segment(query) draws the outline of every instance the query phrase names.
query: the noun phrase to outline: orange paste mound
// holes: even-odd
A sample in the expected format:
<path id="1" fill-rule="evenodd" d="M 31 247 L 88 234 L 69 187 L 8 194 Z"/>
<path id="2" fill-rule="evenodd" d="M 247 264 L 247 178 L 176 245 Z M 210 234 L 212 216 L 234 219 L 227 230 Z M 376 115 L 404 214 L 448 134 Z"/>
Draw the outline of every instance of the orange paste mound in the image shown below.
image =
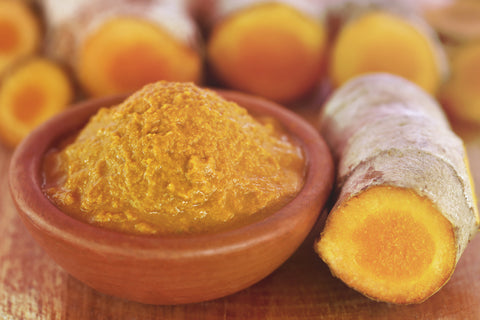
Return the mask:
<path id="1" fill-rule="evenodd" d="M 123 232 L 145 234 L 185 234 L 211 232 L 232 228 L 258 220 L 283 206 L 300 191 L 304 178 L 304 157 L 301 149 L 273 118 L 254 118 L 242 107 L 221 97 L 212 91 L 201 89 L 190 83 L 162 82 L 148 85 L 117 106 L 101 109 L 66 148 L 51 151 L 44 160 L 45 193 L 57 206 L 69 215 L 92 224 Z"/>

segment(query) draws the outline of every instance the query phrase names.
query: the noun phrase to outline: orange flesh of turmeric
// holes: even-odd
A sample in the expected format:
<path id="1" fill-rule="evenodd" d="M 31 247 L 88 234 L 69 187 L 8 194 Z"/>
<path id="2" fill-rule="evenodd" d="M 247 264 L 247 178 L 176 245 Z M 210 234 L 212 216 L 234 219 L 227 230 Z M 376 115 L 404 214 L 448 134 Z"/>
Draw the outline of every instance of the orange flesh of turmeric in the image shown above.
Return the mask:
<path id="1" fill-rule="evenodd" d="M 66 73 L 58 66 L 52 62 L 42 58 L 33 58 L 17 66 L 0 85 L 0 140 L 9 147 L 14 147 L 32 130 L 38 125 L 67 107 L 73 97 L 73 87 Z"/>
<path id="2" fill-rule="evenodd" d="M 7 53 L 14 49 L 18 44 L 19 40 L 18 37 L 18 32 L 14 24 L 9 21 L 1 21 L 0 19 L 0 52 L 7 52 Z"/>
<path id="3" fill-rule="evenodd" d="M 384 46 L 378 45 L 364 48 L 364 55 L 359 56 L 358 70 L 363 73 L 364 72 L 387 72 L 395 74 L 408 79 L 415 79 L 417 71 L 416 69 L 405 67 L 418 64 L 418 63 L 415 51 L 401 43 L 394 43 Z M 386 57 L 395 57 L 394 63 L 393 60 Z"/>
<path id="4" fill-rule="evenodd" d="M 340 31 L 333 48 L 329 73 L 334 85 L 338 87 L 355 76 L 367 73 L 380 72 L 392 73 L 405 78 L 415 83 L 430 93 L 435 93 L 440 83 L 441 76 L 434 49 L 427 38 L 423 35 L 412 25 L 398 17 L 386 13 L 376 12 L 371 12 L 352 21 Z"/>
<path id="5" fill-rule="evenodd" d="M 436 292 L 451 275 L 454 269 L 456 256 L 454 233 L 451 223 L 436 209 L 428 199 L 420 196 L 411 190 L 386 186 L 374 186 L 353 197 L 330 213 L 327 223 L 316 248 L 323 260 L 335 271 L 335 275 L 341 279 L 348 285 L 373 299 L 402 304 L 407 303 L 417 303 Z"/>
<path id="6" fill-rule="evenodd" d="M 403 279 L 408 279 L 415 275 L 418 270 L 425 270 L 432 260 L 435 247 L 433 242 L 424 225 L 416 223 L 411 217 L 400 212 L 392 211 L 385 214 L 392 217 L 387 218 L 370 216 L 365 219 L 364 226 L 354 231 L 353 236 L 353 240 L 359 245 L 357 257 L 359 264 L 369 267 L 373 273 L 380 274 L 391 281 L 397 281 Z M 416 244 L 422 244 L 418 248 Z M 385 246 L 386 243 L 391 245 Z"/>
<path id="7" fill-rule="evenodd" d="M 102 25 L 86 39 L 81 48 L 77 68 L 78 75 L 81 83 L 88 93 L 93 96 L 131 92 L 139 89 L 145 84 L 160 80 L 193 82 L 197 83 L 201 80 L 202 64 L 199 53 L 187 45 L 178 41 L 159 27 L 149 22 L 137 18 L 117 17 L 107 21 Z"/>
<path id="8" fill-rule="evenodd" d="M 460 46 L 452 55 L 451 68 L 452 76 L 444 85 L 440 93 L 440 98 L 446 110 L 454 119 L 472 123 L 480 124 L 480 42 Z"/>
<path id="9" fill-rule="evenodd" d="M 27 2 L 14 0 L 4 0 L 0 2 L 0 73 L 21 59 L 35 52 L 41 44 L 41 30 L 38 18 L 27 4 Z"/>
<path id="10" fill-rule="evenodd" d="M 45 105 L 47 98 L 44 91 L 41 87 L 31 84 L 26 83 L 24 87 L 20 87 L 18 91 L 14 95 L 12 98 L 12 104 L 13 114 L 15 118 L 22 122 L 26 124 L 31 124 L 35 123 L 36 119 L 45 107 Z"/>
<path id="11" fill-rule="evenodd" d="M 456 72 L 452 77 L 454 81 L 461 82 L 463 86 L 472 91 L 478 92 L 480 85 L 480 43 L 475 46 L 470 46 L 465 50 L 458 55 L 458 59 L 452 64 L 455 69 L 453 72 Z"/>
<path id="12" fill-rule="evenodd" d="M 110 66 L 109 74 L 112 82 L 121 90 L 131 90 L 131 88 L 138 88 L 147 83 L 150 83 L 155 81 L 162 77 L 162 74 L 168 73 L 165 66 L 168 62 L 153 53 L 148 45 L 140 44 L 124 48 L 118 51 L 111 61 Z"/>
<path id="13" fill-rule="evenodd" d="M 326 38 L 325 30 L 321 24 L 285 5 L 278 4 L 256 5 L 233 14 L 220 23 L 214 28 L 207 47 L 209 61 L 219 78 L 231 87 L 260 95 L 281 102 L 289 102 L 303 96 L 316 85 L 321 73 L 323 64 Z"/>

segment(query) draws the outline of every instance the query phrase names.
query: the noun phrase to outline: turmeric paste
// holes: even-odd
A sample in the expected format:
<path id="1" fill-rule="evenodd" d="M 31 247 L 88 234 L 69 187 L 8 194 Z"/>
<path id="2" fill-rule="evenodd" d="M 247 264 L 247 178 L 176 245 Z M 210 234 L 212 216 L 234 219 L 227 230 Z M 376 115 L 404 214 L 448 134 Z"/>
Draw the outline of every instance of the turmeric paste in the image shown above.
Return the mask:
<path id="1" fill-rule="evenodd" d="M 186 234 L 212 232 L 233 228 L 262 218 L 283 206 L 294 197 L 303 185 L 304 169 L 304 157 L 301 149 L 273 118 L 253 117 L 242 107 L 221 97 L 213 91 L 201 89 L 190 83 L 175 83 L 162 81 L 146 86 L 117 106 L 101 109 L 66 147 L 54 150 L 47 155 L 44 164 L 45 182 L 44 191 L 57 206 L 69 215 L 92 224 L 123 232 L 139 234 Z"/>

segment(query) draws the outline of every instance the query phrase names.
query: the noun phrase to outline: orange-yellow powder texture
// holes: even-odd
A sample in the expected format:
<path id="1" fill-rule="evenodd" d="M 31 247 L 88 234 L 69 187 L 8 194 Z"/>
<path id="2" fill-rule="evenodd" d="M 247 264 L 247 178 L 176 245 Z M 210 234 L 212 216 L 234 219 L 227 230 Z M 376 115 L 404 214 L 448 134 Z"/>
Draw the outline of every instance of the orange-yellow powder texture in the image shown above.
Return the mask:
<path id="1" fill-rule="evenodd" d="M 124 232 L 146 234 L 185 234 L 211 232 L 232 228 L 262 218 L 284 205 L 296 195 L 303 185 L 304 159 L 301 149 L 276 121 L 270 118 L 253 118 L 246 110 L 235 103 L 227 101 L 212 91 L 201 89 L 190 83 L 157 82 L 146 86 L 119 105 L 102 109 L 92 118 L 71 144 L 60 150 L 51 152 L 44 161 L 45 191 L 52 201 L 70 215 L 93 224 Z"/>

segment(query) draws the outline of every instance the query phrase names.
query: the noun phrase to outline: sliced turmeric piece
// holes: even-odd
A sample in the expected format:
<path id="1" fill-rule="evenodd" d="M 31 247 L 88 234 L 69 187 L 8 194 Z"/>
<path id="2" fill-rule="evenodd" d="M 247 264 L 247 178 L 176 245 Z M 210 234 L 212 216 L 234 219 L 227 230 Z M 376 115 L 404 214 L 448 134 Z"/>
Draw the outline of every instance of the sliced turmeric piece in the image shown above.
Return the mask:
<path id="1" fill-rule="evenodd" d="M 217 77 L 229 87 L 260 95 L 279 102 L 291 102 L 304 96 L 318 84 L 322 71 L 325 55 L 327 37 L 325 27 L 320 21 L 287 4 L 277 3 L 249 5 L 230 13 L 218 21 L 212 29 L 207 45 L 207 55 L 209 63 Z"/>
<path id="2" fill-rule="evenodd" d="M 42 34 L 39 19 L 30 7 L 26 1 L 12 0 L 2 0 L 0 3 L 0 75 L 7 68 L 17 61 L 35 52 L 39 47 L 42 40 Z"/>
<path id="3" fill-rule="evenodd" d="M 0 140 L 6 145 L 13 148 L 32 130 L 38 125 L 57 113 L 65 109 L 72 100 L 74 92 L 72 84 L 65 71 L 59 66 L 53 62 L 42 58 L 31 58 L 15 67 L 11 72 L 7 74 L 0 86 Z"/>
<path id="4" fill-rule="evenodd" d="M 139 89 L 148 83 L 162 80 L 199 83 L 202 79 L 202 58 L 197 37 L 197 30 L 193 20 L 182 6 L 183 2 L 114 0 L 73 2 L 70 10 L 64 10 L 65 14 L 58 10 L 58 2 L 51 0 L 44 3 L 47 16 L 53 22 L 48 27 L 49 35 L 46 47 L 49 55 L 69 64 L 79 78 L 79 82 L 89 96 L 100 96 L 112 94 L 131 92 Z"/>
<path id="5" fill-rule="evenodd" d="M 338 162 L 338 198 L 326 221 L 325 227 L 315 245 L 316 251 L 327 264 L 334 275 L 356 290 L 373 299 L 398 304 L 420 303 L 435 293 L 449 280 L 461 255 L 470 239 L 477 233 L 480 222 L 473 185 L 468 166 L 468 159 L 463 143 L 451 130 L 447 120 L 438 104 L 426 93 L 410 82 L 400 77 L 389 74 L 372 74 L 358 77 L 350 81 L 335 92 L 324 108 L 321 121 L 322 132 L 331 147 Z"/>
<path id="6" fill-rule="evenodd" d="M 338 33 L 332 51 L 329 75 L 334 86 L 338 87 L 356 75 L 375 72 L 386 72 L 401 76 L 415 83 L 431 94 L 436 92 L 443 79 L 445 66 L 444 57 L 441 47 L 437 44 L 431 33 L 423 32 L 427 25 L 417 25 L 406 18 L 382 11 L 367 11 L 345 24 Z"/>
<path id="7" fill-rule="evenodd" d="M 476 42 L 458 46 L 456 50 L 452 52 L 451 59 L 451 76 L 442 88 L 439 94 L 439 98 L 447 112 L 454 120 L 480 125 L 480 41 Z"/>
<path id="8" fill-rule="evenodd" d="M 201 59 L 197 52 L 182 44 L 159 28 L 148 22 L 127 17 L 118 17 L 106 22 L 87 38 L 81 50 L 77 69 L 80 80 L 84 85 L 88 92 L 95 96 L 132 91 L 140 88 L 147 84 L 158 80 L 181 81 L 190 81 L 199 82 L 201 73 Z"/>

